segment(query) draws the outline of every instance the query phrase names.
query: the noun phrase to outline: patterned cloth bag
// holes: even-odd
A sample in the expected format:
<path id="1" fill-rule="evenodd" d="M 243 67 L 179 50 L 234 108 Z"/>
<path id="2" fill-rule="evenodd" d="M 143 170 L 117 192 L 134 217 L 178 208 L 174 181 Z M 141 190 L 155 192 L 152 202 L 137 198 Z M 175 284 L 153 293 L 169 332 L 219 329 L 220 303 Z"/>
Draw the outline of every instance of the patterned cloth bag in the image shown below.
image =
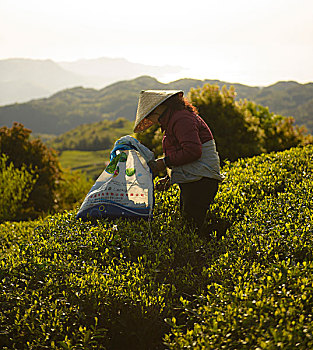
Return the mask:
<path id="1" fill-rule="evenodd" d="M 111 153 L 110 163 L 108 165 L 99 177 L 87 195 L 78 212 L 77 217 L 83 219 L 108 217 L 109 218 L 125 217 L 132 218 L 142 218 L 147 219 L 152 217 L 154 203 L 153 182 L 152 172 L 146 162 L 151 159 L 155 159 L 153 153 L 136 140 L 127 136 L 117 141 Z"/>

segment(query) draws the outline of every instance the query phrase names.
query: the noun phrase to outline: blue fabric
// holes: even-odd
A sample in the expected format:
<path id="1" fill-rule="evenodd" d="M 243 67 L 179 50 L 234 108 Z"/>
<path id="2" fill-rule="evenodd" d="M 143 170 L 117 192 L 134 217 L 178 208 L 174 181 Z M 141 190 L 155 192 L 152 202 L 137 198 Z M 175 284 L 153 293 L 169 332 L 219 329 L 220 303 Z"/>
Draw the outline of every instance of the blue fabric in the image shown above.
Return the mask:
<path id="1" fill-rule="evenodd" d="M 117 151 L 128 150 L 135 149 L 135 147 L 131 145 L 127 144 L 119 144 L 115 146 L 114 147 L 111 152 L 110 155 L 110 161 L 116 157 L 116 153 Z"/>
<path id="2" fill-rule="evenodd" d="M 144 159 L 145 159 L 147 163 L 150 161 L 155 159 L 154 154 L 154 153 L 147 148 L 147 147 L 142 144 L 136 139 L 129 135 L 126 135 L 117 140 L 114 145 L 113 149 L 110 156 L 110 161 L 116 157 L 116 151 L 119 150 L 128 150 L 133 149 L 139 152 Z"/>
<path id="3" fill-rule="evenodd" d="M 105 202 L 107 203 L 97 204 L 92 207 L 82 211 L 77 214 L 76 219 L 80 218 L 84 220 L 92 218 L 101 218 L 105 217 L 114 219 L 120 217 L 128 218 L 132 218 L 153 219 L 149 208 L 128 208 L 124 206 L 115 204 L 114 202 Z"/>

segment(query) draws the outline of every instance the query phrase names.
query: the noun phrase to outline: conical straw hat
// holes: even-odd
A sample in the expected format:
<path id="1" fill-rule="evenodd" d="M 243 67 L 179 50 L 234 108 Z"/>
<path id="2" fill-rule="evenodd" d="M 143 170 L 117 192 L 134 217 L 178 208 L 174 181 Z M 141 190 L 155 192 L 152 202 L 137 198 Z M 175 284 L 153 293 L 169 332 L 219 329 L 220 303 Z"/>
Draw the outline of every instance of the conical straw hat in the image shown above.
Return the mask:
<path id="1" fill-rule="evenodd" d="M 138 104 L 135 123 L 134 132 L 141 132 L 145 130 L 152 125 L 152 122 L 145 118 L 157 107 L 170 97 L 178 93 L 183 93 L 183 90 L 143 90 L 140 94 Z"/>

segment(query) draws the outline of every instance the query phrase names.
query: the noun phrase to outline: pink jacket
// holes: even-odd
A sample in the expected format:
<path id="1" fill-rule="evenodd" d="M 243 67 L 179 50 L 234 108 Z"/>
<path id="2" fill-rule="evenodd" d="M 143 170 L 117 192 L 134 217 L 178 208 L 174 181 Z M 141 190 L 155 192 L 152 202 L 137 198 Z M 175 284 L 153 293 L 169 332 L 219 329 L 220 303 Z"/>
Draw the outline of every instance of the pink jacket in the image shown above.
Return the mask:
<path id="1" fill-rule="evenodd" d="M 160 120 L 161 128 L 165 132 L 162 143 L 164 154 L 165 152 L 165 162 L 167 166 L 178 166 L 190 163 L 200 158 L 202 154 L 202 144 L 213 139 L 213 136 L 210 129 L 201 117 L 187 110 L 183 110 L 172 113 L 169 110 Z"/>

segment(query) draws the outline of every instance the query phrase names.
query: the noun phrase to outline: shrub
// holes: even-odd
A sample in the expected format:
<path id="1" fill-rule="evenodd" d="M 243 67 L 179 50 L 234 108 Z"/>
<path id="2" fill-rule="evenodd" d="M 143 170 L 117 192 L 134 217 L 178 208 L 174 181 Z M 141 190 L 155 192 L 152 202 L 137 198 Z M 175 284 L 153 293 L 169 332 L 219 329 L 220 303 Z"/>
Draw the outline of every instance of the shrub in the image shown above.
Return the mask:
<path id="1" fill-rule="evenodd" d="M 56 195 L 55 200 L 56 206 L 56 210 L 62 211 L 63 210 L 70 210 L 80 205 L 94 183 L 94 181 L 86 178 L 84 174 L 79 171 L 63 170 L 61 177 L 56 190 Z"/>
<path id="2" fill-rule="evenodd" d="M 3 155 L 0 159 L 0 222 L 12 220 L 17 220 L 20 216 L 24 203 L 27 201 L 37 179 L 33 172 L 28 172 L 25 166 L 22 166 L 20 170 L 14 167 L 12 162 L 7 166 L 7 156 Z"/>
<path id="3" fill-rule="evenodd" d="M 312 333 L 313 271 L 313 230 L 312 202 L 313 146 L 308 146 L 277 153 L 263 154 L 257 157 L 241 159 L 233 163 L 227 162 L 223 169 L 225 177 L 208 218 L 222 217 L 232 224 L 221 241 L 214 235 L 202 240 L 192 229 L 188 229 L 178 210 L 179 192 L 175 185 L 166 193 L 156 192 L 156 203 L 153 221 L 99 220 L 94 223 L 75 220 L 75 210 L 36 221 L 21 223 L 5 223 L 0 225 L 0 302 L 0 342 L 4 349 L 43 348 L 62 349 L 203 349 L 208 348 L 219 349 L 310 349 L 313 345 Z"/>
<path id="4" fill-rule="evenodd" d="M 224 167 L 227 177 L 220 190 L 212 211 L 225 217 L 232 222 L 231 235 L 224 240 L 224 248 L 212 263 L 203 269 L 202 278 L 207 281 L 207 286 L 201 294 L 191 299 L 186 297 L 181 299 L 181 312 L 174 318 L 169 320 L 173 330 L 165 338 L 169 349 L 179 349 L 191 347 L 195 349 L 209 348 L 272 349 L 276 348 L 291 349 L 298 348 L 305 349 L 313 347 L 311 304 L 313 300 L 313 227 L 312 204 L 313 192 L 311 184 L 313 171 L 313 148 L 311 146 L 278 153 L 266 154 L 250 159 L 242 159 L 234 163 L 229 163 Z"/>
<path id="5" fill-rule="evenodd" d="M 0 128 L 0 151 L 5 154 L 5 160 L 2 160 L 2 167 L 7 167 L 6 173 L 2 173 L 6 180 L 1 185 L 8 190 L 4 193 L 6 197 L 2 198 L 3 207 L 2 209 L 3 213 L 11 213 L 12 215 L 3 214 L 3 220 L 25 220 L 37 217 L 58 211 L 73 209 L 80 204 L 93 184 L 81 173 L 77 171 L 72 172 L 61 168 L 56 154 L 53 150 L 46 147 L 40 139 L 30 139 L 31 130 L 24 128 L 22 124 L 15 123 L 11 129 L 4 127 Z M 14 182 L 10 178 L 7 172 L 15 174 Z M 13 207 L 13 202 L 8 201 L 8 195 L 15 204 Z M 37 181 L 30 181 L 31 175 Z M 13 190 L 16 194 L 12 197 Z M 10 183 L 11 191 L 8 187 Z M 20 180 L 16 180 L 19 176 Z"/>
<path id="6" fill-rule="evenodd" d="M 55 203 L 55 192 L 60 179 L 61 171 L 60 166 L 55 153 L 44 145 L 40 139 L 30 140 L 31 130 L 24 128 L 23 124 L 14 123 L 11 129 L 4 126 L 0 128 L 0 153 L 6 154 L 8 158 L 7 162 L 12 162 L 15 168 L 20 169 L 24 166 L 30 172 L 34 172 L 38 178 L 29 195 L 28 201 L 24 203 L 23 210 L 20 214 L 19 219 L 25 219 L 34 218 L 46 212 L 53 211 Z"/>
<path id="7" fill-rule="evenodd" d="M 300 127 L 294 124 L 295 120 L 291 117 L 284 117 L 270 112 L 268 107 L 265 107 L 258 105 L 251 101 L 244 100 L 239 102 L 239 104 L 244 112 L 249 116 L 254 116 L 254 121 L 258 121 L 255 127 L 259 128 L 259 134 L 260 136 L 259 141 L 261 149 L 265 152 L 280 151 L 299 145 L 305 145 L 313 142 L 313 136 L 307 134 L 307 129 L 303 126 Z"/>

